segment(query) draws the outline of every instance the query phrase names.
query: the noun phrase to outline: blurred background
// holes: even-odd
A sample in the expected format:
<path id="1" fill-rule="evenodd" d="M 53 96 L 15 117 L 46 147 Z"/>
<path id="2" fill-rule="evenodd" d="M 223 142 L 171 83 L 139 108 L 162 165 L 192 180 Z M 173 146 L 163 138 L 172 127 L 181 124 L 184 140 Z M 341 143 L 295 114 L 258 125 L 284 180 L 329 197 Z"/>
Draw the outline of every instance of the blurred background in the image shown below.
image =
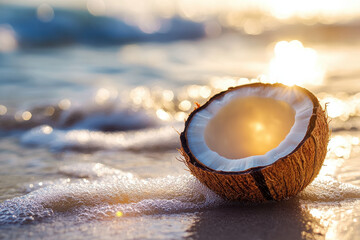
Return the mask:
<path id="1" fill-rule="evenodd" d="M 28 128 L 44 123 L 59 127 L 70 127 L 80 120 L 80 112 L 59 122 L 60 112 L 74 106 L 90 108 L 110 103 L 118 105 L 122 102 L 127 108 L 148 110 L 162 120 L 182 121 L 193 107 L 195 101 L 202 103 L 211 95 L 230 86 L 252 81 L 281 82 L 290 85 L 294 84 L 309 87 L 323 99 L 334 104 L 329 105 L 329 116 L 347 118 L 351 115 L 358 115 L 359 109 L 347 109 L 355 106 L 351 101 L 358 101 L 358 95 L 349 98 L 343 95 L 356 94 L 359 70 L 360 10 L 360 2 L 355 0 L 309 1 L 260 0 L 252 1 L 220 1 L 156 0 L 142 1 L 82 0 L 74 1 L 0 0 L 0 100 L 1 128 Z M 121 130 L 122 126 L 107 126 L 112 128 Z M 347 107 L 339 107 L 345 100 Z"/>
<path id="2" fill-rule="evenodd" d="M 313 187 L 315 195 L 322 195 L 327 188 L 346 197 L 337 199 L 327 198 L 317 205 L 312 198 L 301 197 L 273 208 L 261 207 L 239 209 L 234 218 L 246 211 L 252 220 L 248 221 L 247 215 L 233 230 L 236 236 L 256 236 L 262 239 L 281 236 L 285 239 L 318 238 L 338 239 L 344 236 L 354 240 L 359 234 L 360 211 L 358 203 L 341 204 L 351 198 L 359 199 L 360 167 L 360 0 L 221 0 L 0 0 L 0 202 L 22 195 L 0 206 L 0 223 L 29 222 L 54 214 L 44 211 L 36 199 L 66 199 L 69 193 L 79 197 L 103 176 L 111 174 L 121 175 L 117 169 L 129 172 L 142 179 L 187 174 L 182 163 L 177 161 L 179 142 L 177 131 L 182 132 L 184 121 L 195 106 L 195 102 L 202 104 L 213 95 L 230 87 L 251 82 L 280 82 L 290 86 L 296 84 L 307 88 L 315 93 L 331 118 L 332 137 L 329 143 L 329 151 L 321 175 L 354 185 L 353 188 L 335 184 L 324 188 Z M 17 238 L 31 233 L 36 237 L 60 236 L 73 226 L 69 239 L 90 234 L 111 238 L 126 231 L 129 239 L 149 237 L 169 239 L 191 236 L 208 236 L 209 228 L 200 231 L 208 219 L 218 219 L 224 211 L 182 213 L 201 205 L 198 200 L 179 198 L 138 204 L 95 207 L 96 199 L 109 196 L 127 188 L 112 179 L 106 179 L 102 187 L 112 186 L 108 194 L 88 193 L 90 197 L 87 214 L 79 214 L 86 208 L 79 208 L 63 218 L 23 228 L 9 227 L 0 238 Z M 113 208 L 117 208 L 116 217 L 126 215 L 125 210 L 141 217 L 127 220 L 127 225 L 116 224 L 110 227 L 100 221 L 95 226 L 85 221 L 79 222 L 80 216 L 89 219 L 115 218 Z M 170 186 L 176 186 L 191 193 L 195 188 L 175 177 L 163 180 L 169 185 L 154 184 L 161 193 Z M 283 209 L 299 224 L 284 223 Z M 89 184 L 77 189 L 70 184 L 80 181 Z M 61 189 L 56 191 L 35 191 L 50 186 Z M 275 221 L 269 221 L 268 209 L 275 209 L 271 214 Z M 150 215 L 175 212 L 180 214 L 168 215 Z M 26 200 L 33 195 L 35 200 Z M 187 207 L 195 202 L 196 207 Z"/>

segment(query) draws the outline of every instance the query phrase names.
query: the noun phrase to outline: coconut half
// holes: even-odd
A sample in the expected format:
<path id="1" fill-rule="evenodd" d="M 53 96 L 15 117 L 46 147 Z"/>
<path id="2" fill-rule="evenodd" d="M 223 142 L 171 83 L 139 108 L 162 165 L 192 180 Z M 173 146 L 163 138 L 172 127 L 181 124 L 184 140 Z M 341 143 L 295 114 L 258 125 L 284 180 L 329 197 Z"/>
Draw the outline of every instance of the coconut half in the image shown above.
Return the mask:
<path id="1" fill-rule="evenodd" d="M 319 172 L 326 155 L 329 131 L 326 115 L 315 96 L 306 89 L 296 86 L 289 87 L 282 84 L 271 84 L 255 83 L 231 88 L 212 97 L 208 102 L 191 113 L 185 124 L 185 130 L 181 134 L 181 151 L 190 170 L 201 182 L 220 195 L 229 200 L 243 200 L 252 201 L 279 200 L 293 196 L 305 188 L 315 177 Z"/>

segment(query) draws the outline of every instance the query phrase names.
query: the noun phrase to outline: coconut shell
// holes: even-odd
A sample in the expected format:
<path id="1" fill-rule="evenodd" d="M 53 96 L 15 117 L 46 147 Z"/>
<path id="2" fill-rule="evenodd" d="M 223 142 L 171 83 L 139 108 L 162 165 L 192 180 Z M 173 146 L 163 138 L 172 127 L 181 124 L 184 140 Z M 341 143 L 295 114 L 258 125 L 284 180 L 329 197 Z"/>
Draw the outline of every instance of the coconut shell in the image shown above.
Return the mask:
<path id="1" fill-rule="evenodd" d="M 312 93 L 305 89 L 297 86 L 292 87 L 305 94 L 312 100 L 314 106 L 312 115 L 304 138 L 294 150 L 288 155 L 277 160 L 273 164 L 266 166 L 253 168 L 240 172 L 226 172 L 213 170 L 204 165 L 192 154 L 188 145 L 186 131 L 193 116 L 215 99 L 221 97 L 228 92 L 248 85 L 243 85 L 220 93 L 211 98 L 206 104 L 194 110 L 185 123 L 185 129 L 180 136 L 182 147 L 180 151 L 184 158 L 184 162 L 188 167 L 191 173 L 205 185 L 224 198 L 228 200 L 238 200 L 254 202 L 262 202 L 272 200 L 282 200 L 296 195 L 312 182 L 319 172 L 325 158 L 327 151 L 327 146 L 329 138 L 329 130 L 326 112 L 321 107 L 318 100 Z M 251 85 L 254 87 L 267 86 L 282 87 L 286 88 L 287 86 L 280 84 L 270 84 L 256 83 Z"/>

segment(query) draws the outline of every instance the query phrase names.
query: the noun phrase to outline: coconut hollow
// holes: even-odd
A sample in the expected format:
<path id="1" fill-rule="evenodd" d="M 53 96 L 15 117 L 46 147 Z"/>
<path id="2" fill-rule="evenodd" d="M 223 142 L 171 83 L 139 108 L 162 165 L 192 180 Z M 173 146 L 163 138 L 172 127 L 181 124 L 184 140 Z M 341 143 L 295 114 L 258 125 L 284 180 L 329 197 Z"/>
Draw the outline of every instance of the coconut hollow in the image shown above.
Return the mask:
<path id="1" fill-rule="evenodd" d="M 312 182 L 319 172 L 326 155 L 329 136 L 329 130 L 326 112 L 321 107 L 317 98 L 309 91 L 298 86 L 290 87 L 279 83 L 273 84 L 255 83 L 231 88 L 212 97 L 209 101 L 192 112 L 185 123 L 185 128 L 180 137 L 182 146 L 180 151 L 191 173 L 205 185 L 227 200 L 237 200 L 255 202 L 262 202 L 272 200 L 282 200 L 296 195 Z"/>

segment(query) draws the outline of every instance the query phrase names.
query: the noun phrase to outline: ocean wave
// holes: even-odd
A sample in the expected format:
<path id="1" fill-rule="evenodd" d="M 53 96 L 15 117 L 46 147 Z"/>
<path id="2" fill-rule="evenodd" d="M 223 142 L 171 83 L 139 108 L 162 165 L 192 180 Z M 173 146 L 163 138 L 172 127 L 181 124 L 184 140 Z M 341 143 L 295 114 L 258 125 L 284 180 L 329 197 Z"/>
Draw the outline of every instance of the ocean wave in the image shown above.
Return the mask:
<path id="1" fill-rule="evenodd" d="M 47 125 L 43 125 L 30 130 L 21 137 L 21 143 L 26 145 L 47 147 L 55 151 L 66 150 L 89 151 L 100 150 L 104 149 L 109 150 L 123 150 L 142 151 L 146 150 L 150 151 L 154 151 L 170 149 L 175 149 L 179 147 L 179 135 L 173 126 L 166 126 L 158 128 L 153 128 L 134 131 L 118 132 L 109 133 L 97 131 L 81 130 L 62 130 L 54 129 Z"/>
<path id="2" fill-rule="evenodd" d="M 159 120 L 155 118 L 151 112 L 143 109 L 134 109 L 130 106 L 125 106 L 117 99 L 107 104 L 100 105 L 93 103 L 90 98 L 90 104 L 88 101 L 80 102 L 75 106 L 64 109 L 55 104 L 54 105 L 50 104 L 35 105 L 27 111 L 19 111 L 13 115 L 9 114 L 0 117 L 0 130 L 7 131 L 15 131 L 26 130 L 43 125 L 48 125 L 53 128 L 64 129 L 83 129 L 108 132 L 134 130 L 152 127 L 161 126 Z M 29 112 L 31 117 L 32 118 L 24 120 L 23 117 L 24 112 Z"/>
<path id="3" fill-rule="evenodd" d="M 156 28 L 143 30 L 141 26 L 129 23 L 118 18 L 103 16 L 95 16 L 86 11 L 71 9 L 53 9 L 53 17 L 44 21 L 36 13 L 36 8 L 4 5 L 0 11 L 7 14 L 0 14 L 0 25 L 10 26 L 15 33 L 18 44 L 22 47 L 40 47 L 64 45 L 75 44 L 75 43 L 97 45 L 120 44 L 135 42 L 159 42 L 190 39 L 197 39 L 205 36 L 204 24 L 190 21 L 178 17 L 174 17 L 170 19 L 160 18 L 155 19 Z"/>

